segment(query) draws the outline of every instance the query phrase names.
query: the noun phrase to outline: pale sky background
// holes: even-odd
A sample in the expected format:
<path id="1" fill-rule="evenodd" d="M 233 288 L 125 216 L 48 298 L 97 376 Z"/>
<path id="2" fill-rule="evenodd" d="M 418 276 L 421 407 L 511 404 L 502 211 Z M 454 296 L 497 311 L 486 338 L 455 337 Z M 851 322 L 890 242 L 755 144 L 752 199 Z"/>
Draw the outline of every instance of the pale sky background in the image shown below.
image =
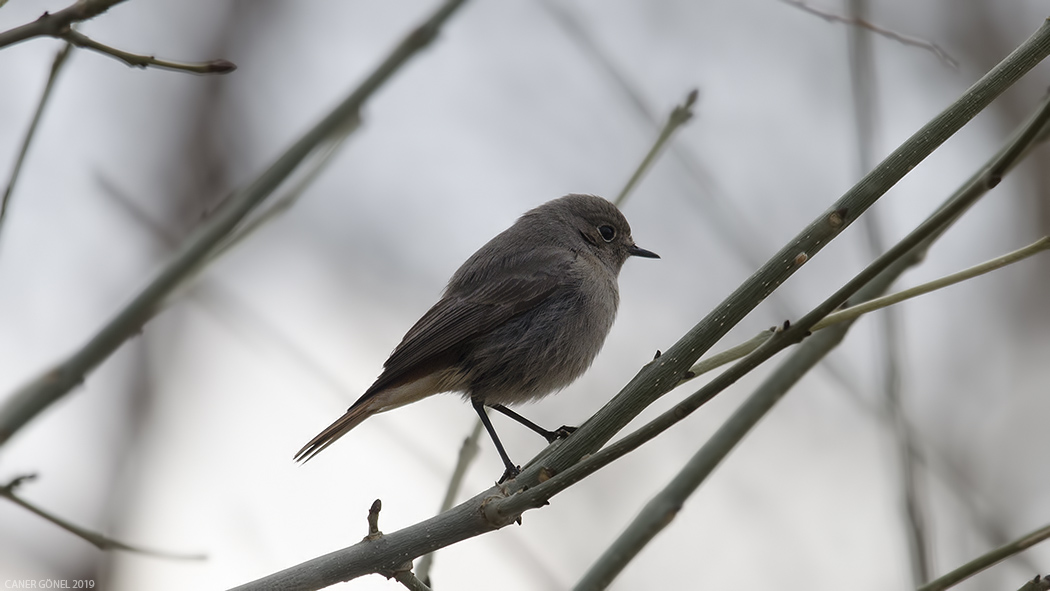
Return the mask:
<path id="1" fill-rule="evenodd" d="M 367 507 L 382 498 L 381 530 L 393 531 L 433 515 L 475 413 L 456 396 L 440 396 L 369 420 L 304 467 L 291 455 L 367 389 L 401 336 L 436 299 L 448 277 L 472 252 L 529 208 L 572 191 L 614 197 L 657 133 L 550 8 L 572 15 L 660 121 L 693 88 L 701 89 L 695 117 L 673 140 L 695 173 L 674 153 L 665 154 L 624 207 L 636 241 L 664 258 L 629 261 L 622 272 L 619 320 L 591 371 L 560 394 L 522 410 L 546 427 L 580 423 L 616 393 L 655 352 L 668 347 L 860 177 L 849 84 L 846 29 L 774 0 L 661 1 L 468 1 L 429 49 L 414 59 L 367 104 L 362 128 L 294 208 L 207 270 L 195 286 L 65 397 L 0 448 L 0 483 L 25 472 L 40 473 L 20 494 L 67 519 L 130 543 L 209 556 L 206 562 L 171 561 L 122 553 L 104 553 L 9 502 L 0 502 L 0 579 L 91 579 L 107 590 L 225 589 L 354 543 L 365 534 Z M 82 33 L 124 50 L 178 60 L 230 59 L 240 68 L 224 78 L 134 69 L 94 52 L 76 51 L 59 80 L 0 233 L 0 400 L 86 341 L 168 261 L 169 247 L 126 203 L 174 239 L 183 238 L 223 195 L 249 181 L 353 88 L 438 2 L 132 0 L 81 26 Z M 829 362 L 843 384 L 824 365 L 805 378 L 692 497 L 675 520 L 616 580 L 612 589 L 905 589 L 912 586 L 901 515 L 898 461 L 887 423 L 871 411 L 881 396 L 877 331 L 871 318 L 860 321 Z M 933 460 L 924 473 L 936 575 L 1049 522 L 1047 278 L 1046 256 L 901 306 L 904 398 L 908 415 Z M 432 574 L 438 589 L 556 590 L 570 587 L 767 373 L 764 367 L 667 433 L 507 528 L 440 551 Z M 876 37 L 879 158 L 895 148 L 1040 26 L 1047 6 L 1033 0 L 873 1 L 871 20 L 889 29 L 936 43 L 960 62 L 953 70 L 927 51 Z M 1050 85 L 1050 66 L 1044 63 L 919 167 L 875 206 L 887 243 L 904 235 L 988 158 Z M 1050 231 L 1050 168 L 1045 147 L 980 203 L 900 285 L 917 284 L 1026 245 Z M 856 223 L 725 338 L 724 347 L 815 306 L 871 260 L 861 225 Z M 60 42 L 38 39 L 0 50 L 0 184 L 5 182 Z M 1050 546 L 1039 547 L 959 588 L 1014 588 L 1050 568 Z M 484 439 L 461 498 L 487 488 L 503 471 L 492 444 Z M 20 25 L 68 3 L 12 0 L 0 9 L 0 31 Z M 543 447 L 536 435 L 496 417 L 510 456 L 522 464 Z M 372 575 L 333 588 L 393 590 L 401 585 Z M 654 404 L 632 428 L 696 390 L 694 383 Z M 846 3 L 828 0 L 812 4 L 842 15 Z M 1005 538 L 989 539 L 980 520 Z"/>

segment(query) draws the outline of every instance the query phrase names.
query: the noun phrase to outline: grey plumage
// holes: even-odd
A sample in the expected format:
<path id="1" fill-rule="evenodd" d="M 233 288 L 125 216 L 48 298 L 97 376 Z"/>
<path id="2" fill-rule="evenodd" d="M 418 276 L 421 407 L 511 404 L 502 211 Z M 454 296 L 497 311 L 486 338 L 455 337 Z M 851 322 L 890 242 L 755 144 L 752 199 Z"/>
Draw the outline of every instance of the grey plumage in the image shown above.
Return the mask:
<path id="1" fill-rule="evenodd" d="M 658 258 L 634 244 L 628 222 L 614 205 L 598 196 L 573 194 L 546 203 L 524 214 L 516 223 L 481 247 L 452 276 L 440 300 L 410 329 L 388 359 L 375 383 L 336 421 L 297 452 L 296 459 L 306 461 L 372 414 L 383 412 L 440 392 L 458 391 L 475 403 L 511 473 L 513 469 L 480 406 L 517 404 L 541 398 L 570 384 L 592 364 L 612 325 L 619 301 L 617 278 L 624 261 L 631 255 Z"/>

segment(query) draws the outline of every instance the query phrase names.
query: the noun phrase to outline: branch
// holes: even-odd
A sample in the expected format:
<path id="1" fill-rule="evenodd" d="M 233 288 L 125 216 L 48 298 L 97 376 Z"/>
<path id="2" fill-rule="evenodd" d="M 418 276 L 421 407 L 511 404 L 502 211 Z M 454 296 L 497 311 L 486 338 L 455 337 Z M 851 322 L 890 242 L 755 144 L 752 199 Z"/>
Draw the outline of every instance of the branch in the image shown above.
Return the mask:
<path id="1" fill-rule="evenodd" d="M 901 515 L 915 584 L 929 580 L 930 556 L 924 512 L 925 490 L 912 431 L 908 425 L 902 395 L 902 370 L 904 348 L 900 329 L 901 317 L 896 309 L 890 309 L 878 318 L 876 335 L 881 354 L 878 359 L 882 376 L 880 387 L 885 415 L 898 455 L 899 481 L 904 510 Z M 877 82 L 872 31 L 860 26 L 850 26 L 846 28 L 849 59 L 850 84 L 856 133 L 859 173 L 864 174 L 875 162 L 874 155 L 878 114 L 877 109 Z M 872 212 L 863 219 L 869 254 L 874 258 L 885 249 L 882 238 L 882 226 L 878 212 Z M 850 18 L 856 21 L 864 20 L 868 11 L 869 0 L 849 0 L 847 12 Z"/>
<path id="2" fill-rule="evenodd" d="M 836 22 L 869 30 L 876 34 L 896 41 L 906 45 L 920 48 L 932 53 L 943 63 L 954 69 L 958 68 L 959 63 L 945 51 L 933 42 L 899 33 L 883 28 L 863 19 L 846 17 L 821 10 L 799 0 L 780 0 L 784 3 L 790 5 L 810 14 L 817 16 L 829 22 Z"/>
<path id="3" fill-rule="evenodd" d="M 1050 591 L 1050 578 L 1045 578 L 1040 575 L 1036 575 L 1034 579 L 1025 583 L 1018 591 Z"/>
<path id="4" fill-rule="evenodd" d="M 623 203 L 628 195 L 633 189 L 652 165 L 674 132 L 690 120 L 693 115 L 692 108 L 698 98 L 699 92 L 696 88 L 688 93 L 686 98 L 682 104 L 678 105 L 672 110 L 652 147 L 613 202 L 618 207 L 622 207 Z"/>
<path id="5" fill-rule="evenodd" d="M 75 23 L 91 19 L 105 12 L 110 8 L 126 0 L 77 0 L 74 4 L 56 13 L 45 13 L 35 21 L 0 33 L 0 48 L 15 44 L 33 38 L 42 36 L 59 37 Z"/>
<path id="6" fill-rule="evenodd" d="M 101 550 L 122 550 L 156 557 L 180 560 L 203 560 L 208 557 L 203 554 L 190 554 L 174 553 L 148 549 L 124 543 L 83 528 L 50 513 L 23 499 L 15 494 L 15 490 L 23 483 L 36 478 L 35 473 L 14 478 L 7 484 L 0 487 L 0 497 L 5 498 L 67 531 L 85 540 Z"/>
<path id="7" fill-rule="evenodd" d="M 943 591 L 984 570 L 1038 543 L 1050 538 L 1050 526 L 1046 526 L 1008 543 L 969 562 L 933 581 L 919 587 L 916 591 Z"/>
<path id="8" fill-rule="evenodd" d="M 0 229 L 2 229 L 10 199 L 17 181 L 30 145 L 40 122 L 42 114 L 49 99 L 57 77 L 70 55 L 71 45 L 67 43 L 58 53 L 54 60 L 44 89 L 14 165 L 6 188 L 0 201 Z"/>
<path id="9" fill-rule="evenodd" d="M 633 438 L 632 445 L 653 428 L 648 425 L 601 451 L 597 451 L 644 408 L 675 386 L 696 359 L 798 268 L 794 263 L 800 251 L 812 256 L 914 166 L 1050 52 L 1050 24 L 1045 24 L 1006 59 L 963 94 L 960 99 L 932 120 L 787 245 L 710 314 L 663 355 L 648 365 L 608 404 L 565 440 L 556 441 L 526 466 L 521 475 L 503 487 L 492 487 L 442 514 L 384 536 L 382 546 L 360 543 L 291 567 L 236 588 L 240 591 L 278 589 L 294 591 L 315 589 L 392 568 L 407 560 L 514 523 L 523 511 L 540 506 L 569 485 L 574 472 L 595 471 L 599 462 L 611 462 L 618 446 Z M 754 354 L 715 379 L 713 388 L 703 389 L 657 420 L 668 420 L 678 411 L 687 412 L 717 388 L 723 388 L 748 370 L 749 360 L 761 359 Z M 833 297 L 843 298 L 871 279 L 870 272 L 880 270 L 881 264 L 872 266 Z M 823 305 L 798 323 L 801 327 L 813 324 L 836 307 Z M 782 338 L 801 339 L 804 331 L 796 330 L 791 334 Z M 944 217 L 950 219 L 961 210 L 952 207 Z M 540 473 L 553 476 L 540 483 Z"/>
<path id="10" fill-rule="evenodd" d="M 309 157 L 313 156 L 329 142 L 344 135 L 346 126 L 358 119 L 361 106 L 410 58 L 428 45 L 436 36 L 441 26 L 464 0 L 446 0 L 428 20 L 409 34 L 391 53 L 355 90 L 250 183 L 229 197 L 179 248 L 172 259 L 142 291 L 83 346 L 69 357 L 8 397 L 0 408 L 0 446 L 37 414 L 71 391 L 92 371 L 127 340 L 140 332 L 169 295 L 199 268 L 257 206 L 271 194 Z"/>
<path id="11" fill-rule="evenodd" d="M 159 68 L 198 74 L 226 74 L 234 71 L 238 67 L 233 63 L 224 59 L 219 59 L 197 63 L 188 63 L 163 60 L 150 56 L 140 55 L 127 52 L 102 44 L 84 35 L 73 28 L 69 28 L 66 32 L 58 36 L 69 43 L 78 47 L 92 50 L 117 59 L 132 67 L 146 68 L 151 66 Z"/>
<path id="12" fill-rule="evenodd" d="M 457 461 L 444 498 L 437 514 L 443 513 L 451 508 L 460 489 L 468 467 L 476 456 L 478 449 L 478 440 L 482 431 L 482 422 L 477 420 L 469 436 L 464 440 L 459 452 Z M 422 558 L 415 569 L 416 575 L 424 584 L 430 584 L 429 575 L 434 559 L 434 553 L 429 553 Z"/>
<path id="13" fill-rule="evenodd" d="M 186 63 L 162 60 L 153 57 L 129 53 L 103 44 L 93 40 L 74 29 L 72 24 L 93 18 L 105 12 L 111 7 L 125 0 L 78 0 L 74 4 L 63 10 L 53 14 L 46 12 L 34 22 L 0 33 L 0 48 L 37 37 L 48 36 L 65 40 L 69 44 L 88 49 L 113 57 L 133 67 L 145 68 L 149 66 L 199 74 L 225 74 L 235 70 L 237 66 L 228 60 L 220 59 L 202 63 Z"/>
<path id="14" fill-rule="evenodd" d="M 1044 237 L 1030 245 L 955 273 L 888 295 L 865 301 L 830 314 L 812 327 L 810 331 L 815 333 L 821 330 L 843 322 L 851 321 L 861 316 L 976 277 L 1021 261 L 1046 250 L 1050 250 L 1050 237 Z M 704 359 L 691 367 L 681 382 L 684 383 L 717 368 L 744 357 L 756 349 L 773 335 L 776 329 L 769 329 L 761 332 L 747 341 Z"/>

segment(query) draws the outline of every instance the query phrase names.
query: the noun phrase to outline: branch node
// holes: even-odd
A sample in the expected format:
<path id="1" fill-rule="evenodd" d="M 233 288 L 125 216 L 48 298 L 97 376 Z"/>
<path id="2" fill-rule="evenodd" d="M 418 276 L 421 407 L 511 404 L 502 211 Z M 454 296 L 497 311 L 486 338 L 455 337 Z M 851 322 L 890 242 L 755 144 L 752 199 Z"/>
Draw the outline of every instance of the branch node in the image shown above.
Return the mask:
<path id="1" fill-rule="evenodd" d="M 834 211 L 829 215 L 828 220 L 829 225 L 834 229 L 842 228 L 847 218 L 849 208 L 843 207 Z"/>
<path id="2" fill-rule="evenodd" d="M 383 536 L 378 527 L 379 514 L 382 507 L 382 503 L 380 499 L 376 499 L 371 506 L 369 510 L 367 519 L 368 525 L 368 533 L 362 541 L 373 541 Z"/>
<path id="3" fill-rule="evenodd" d="M 504 515 L 499 512 L 499 501 L 507 498 L 507 494 L 491 495 L 483 500 L 480 508 L 482 513 L 489 525 L 495 529 L 499 529 L 516 522 L 520 521 L 520 513 L 513 515 Z"/>

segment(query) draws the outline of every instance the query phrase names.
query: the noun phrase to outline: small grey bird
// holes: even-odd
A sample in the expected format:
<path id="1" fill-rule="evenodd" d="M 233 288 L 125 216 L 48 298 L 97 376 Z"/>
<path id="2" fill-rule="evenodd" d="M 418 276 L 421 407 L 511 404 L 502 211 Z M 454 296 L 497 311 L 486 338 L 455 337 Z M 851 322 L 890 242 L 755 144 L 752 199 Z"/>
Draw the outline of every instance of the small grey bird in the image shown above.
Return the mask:
<path id="1" fill-rule="evenodd" d="M 504 406 L 536 400 L 569 385 L 591 365 L 612 326 L 619 301 L 617 276 L 628 256 L 660 258 L 654 253 L 635 246 L 627 220 L 611 202 L 593 195 L 570 194 L 532 209 L 478 250 L 452 276 L 441 298 L 407 333 L 385 363 L 381 375 L 347 412 L 304 446 L 294 458 L 306 462 L 374 413 L 384 412 L 441 392 L 461 392 L 472 402 L 507 468 L 500 482 L 516 476 L 520 469 L 510 460 L 483 407 L 488 406 L 512 418 L 551 441 L 572 431 L 571 427 L 549 432 Z"/>

